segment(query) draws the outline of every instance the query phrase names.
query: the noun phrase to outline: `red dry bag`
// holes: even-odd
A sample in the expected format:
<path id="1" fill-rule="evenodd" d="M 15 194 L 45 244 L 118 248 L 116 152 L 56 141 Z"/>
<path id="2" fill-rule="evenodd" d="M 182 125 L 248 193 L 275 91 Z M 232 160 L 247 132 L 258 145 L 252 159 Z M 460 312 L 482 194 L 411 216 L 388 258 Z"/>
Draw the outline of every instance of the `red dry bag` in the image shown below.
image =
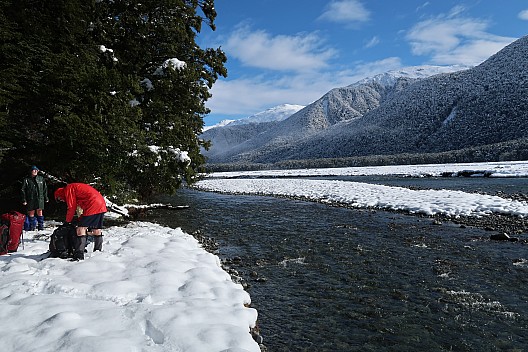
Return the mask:
<path id="1" fill-rule="evenodd" d="M 22 235 L 24 223 L 26 216 L 23 214 L 16 211 L 12 211 L 1 215 L 2 225 L 0 229 L 2 233 L 0 233 L 0 255 L 10 252 L 16 252 L 18 248 L 20 243 L 20 239 Z M 2 235 L 4 232 L 8 232 L 8 236 Z M 8 231 L 6 231 L 6 227 L 8 227 Z"/>

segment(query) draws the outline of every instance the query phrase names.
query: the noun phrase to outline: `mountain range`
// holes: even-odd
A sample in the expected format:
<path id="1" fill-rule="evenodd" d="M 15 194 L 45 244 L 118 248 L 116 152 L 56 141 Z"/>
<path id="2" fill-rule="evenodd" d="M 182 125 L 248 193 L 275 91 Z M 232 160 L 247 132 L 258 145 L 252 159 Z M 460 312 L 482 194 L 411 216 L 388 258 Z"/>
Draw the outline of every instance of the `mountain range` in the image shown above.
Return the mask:
<path id="1" fill-rule="evenodd" d="M 301 105 L 283 104 L 278 106 L 277 106 L 255 114 L 248 117 L 236 120 L 222 120 L 216 125 L 204 128 L 204 131 L 212 128 L 223 127 L 229 125 L 230 127 L 235 126 L 254 123 L 258 124 L 266 122 L 281 121 L 287 118 L 304 107 Z"/>
<path id="2" fill-rule="evenodd" d="M 360 81 L 345 87 L 333 89 L 311 104 L 294 112 L 286 118 L 285 114 L 274 120 L 270 111 L 264 123 L 254 118 L 209 129 L 201 137 L 212 142 L 212 148 L 204 153 L 210 163 L 254 163 L 267 164 L 290 160 L 304 160 L 361 157 L 372 155 L 393 155 L 405 153 L 437 153 L 489 146 L 523 139 L 528 136 L 528 35 L 509 45 L 475 68 L 422 66 L 393 71 Z"/>

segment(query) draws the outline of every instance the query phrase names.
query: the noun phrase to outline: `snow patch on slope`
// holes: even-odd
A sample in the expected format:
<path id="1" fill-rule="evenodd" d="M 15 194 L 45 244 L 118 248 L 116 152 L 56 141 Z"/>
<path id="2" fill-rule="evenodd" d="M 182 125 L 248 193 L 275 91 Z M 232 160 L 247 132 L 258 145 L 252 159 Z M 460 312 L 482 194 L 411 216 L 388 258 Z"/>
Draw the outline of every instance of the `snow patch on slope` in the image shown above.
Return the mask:
<path id="1" fill-rule="evenodd" d="M 441 66 L 423 65 L 419 66 L 406 67 L 396 70 L 390 71 L 360 80 L 349 86 L 359 86 L 371 83 L 378 83 L 383 86 L 387 87 L 395 84 L 398 78 L 423 79 L 435 75 L 465 70 L 471 68 L 470 66 L 457 65 L 447 66 Z"/>
<path id="2" fill-rule="evenodd" d="M 237 120 L 222 120 L 220 123 L 213 126 L 204 128 L 204 131 L 214 128 L 218 127 L 231 126 L 236 126 L 254 123 L 254 124 L 258 124 L 268 122 L 280 121 L 284 120 L 303 108 L 305 107 L 301 105 L 287 104 L 283 104 L 276 106 L 255 114 L 248 117 Z"/>

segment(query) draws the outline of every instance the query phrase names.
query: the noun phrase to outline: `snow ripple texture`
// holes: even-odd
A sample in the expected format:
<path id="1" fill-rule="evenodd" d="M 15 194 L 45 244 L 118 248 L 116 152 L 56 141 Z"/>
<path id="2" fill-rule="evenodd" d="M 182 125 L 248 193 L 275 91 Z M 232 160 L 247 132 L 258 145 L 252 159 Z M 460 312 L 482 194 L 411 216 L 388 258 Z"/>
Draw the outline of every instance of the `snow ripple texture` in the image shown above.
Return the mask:
<path id="1" fill-rule="evenodd" d="M 48 245 L 47 241 L 35 240 L 26 242 L 25 249 L 11 255 L 0 257 L 0 318 L 2 329 L 2 351 L 113 351 L 261 351 L 248 332 L 257 320 L 257 311 L 247 307 L 251 299 L 241 285 L 233 283 L 230 277 L 221 267 L 218 257 L 205 251 L 194 238 L 178 229 L 172 229 L 149 223 L 132 223 L 125 227 L 113 227 L 105 230 L 104 252 L 88 253 L 85 261 L 73 262 L 57 259 L 40 260 Z"/>

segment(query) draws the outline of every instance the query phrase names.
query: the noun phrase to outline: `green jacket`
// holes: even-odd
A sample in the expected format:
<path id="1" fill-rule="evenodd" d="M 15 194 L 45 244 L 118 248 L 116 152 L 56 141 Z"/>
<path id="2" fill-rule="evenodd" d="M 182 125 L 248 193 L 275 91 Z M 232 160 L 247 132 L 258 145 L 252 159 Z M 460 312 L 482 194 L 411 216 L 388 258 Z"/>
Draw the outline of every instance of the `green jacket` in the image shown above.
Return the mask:
<path id="1" fill-rule="evenodd" d="M 35 178 L 29 176 L 25 178 L 22 183 L 21 194 L 21 199 L 22 203 L 27 202 L 27 210 L 44 209 L 44 204 L 49 201 L 48 194 L 47 185 L 44 178 L 38 174 Z"/>

